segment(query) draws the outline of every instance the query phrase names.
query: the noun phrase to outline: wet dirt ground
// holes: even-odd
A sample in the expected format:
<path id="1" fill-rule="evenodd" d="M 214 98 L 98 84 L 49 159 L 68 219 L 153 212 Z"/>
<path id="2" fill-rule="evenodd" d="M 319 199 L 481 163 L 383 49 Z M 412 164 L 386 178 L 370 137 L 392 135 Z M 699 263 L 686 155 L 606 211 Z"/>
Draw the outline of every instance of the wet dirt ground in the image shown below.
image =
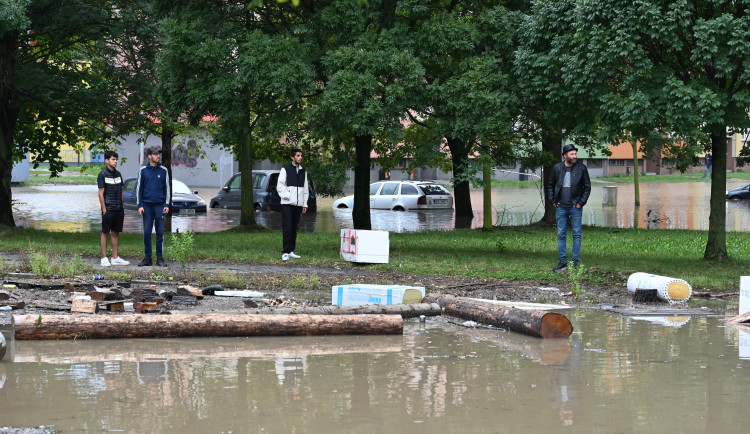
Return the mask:
<path id="1" fill-rule="evenodd" d="M 137 301 L 138 291 L 156 286 L 157 293 L 163 291 L 175 293 L 179 285 L 189 285 L 202 289 L 210 285 L 218 285 L 225 290 L 253 290 L 265 294 L 253 300 L 260 306 L 314 306 L 331 304 L 331 286 L 350 284 L 381 284 L 423 286 L 427 293 L 440 293 L 493 300 L 516 301 L 581 306 L 602 305 L 632 305 L 632 298 L 626 287 L 628 271 L 619 276 L 622 284 L 613 286 L 598 286 L 583 284 L 578 297 L 571 293 L 572 282 L 556 283 L 537 280 L 512 280 L 402 274 L 354 268 L 311 268 L 292 265 L 276 266 L 221 264 L 194 264 L 186 270 L 178 266 L 162 267 L 125 267 L 116 271 L 124 278 L 96 280 L 92 276 L 58 279 L 40 279 L 29 273 L 12 272 L 3 277 L 4 285 L 15 285 L 16 289 L 6 288 L 2 290 L 16 303 L 23 302 L 23 311 L 0 311 L 0 327 L 10 325 L 11 314 L 69 314 L 71 292 L 64 289 L 65 283 L 70 283 L 80 291 L 89 291 L 98 288 L 113 290 L 123 295 L 117 299 L 127 302 Z M 208 313 L 236 311 L 244 308 L 243 297 L 225 297 L 213 296 L 208 294 L 194 306 L 177 305 L 168 301 L 159 305 L 159 312 L 177 310 L 181 312 Z"/>

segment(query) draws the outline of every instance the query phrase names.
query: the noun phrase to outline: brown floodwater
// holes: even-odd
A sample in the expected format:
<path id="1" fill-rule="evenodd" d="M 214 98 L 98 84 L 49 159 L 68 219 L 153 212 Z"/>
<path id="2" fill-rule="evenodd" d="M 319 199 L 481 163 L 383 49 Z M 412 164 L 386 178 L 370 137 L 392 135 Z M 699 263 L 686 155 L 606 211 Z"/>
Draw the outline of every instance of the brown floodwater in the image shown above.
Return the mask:
<path id="1" fill-rule="evenodd" d="M 9 341 L 8 353 L 0 364 L 0 426 L 49 426 L 65 432 L 132 432 L 136 433 L 197 432 L 374 432 L 378 431 L 446 433 L 459 432 L 744 432 L 750 420 L 745 399 L 750 386 L 750 333 L 725 325 L 726 305 L 711 306 L 720 316 L 627 317 L 597 309 L 581 309 L 564 311 L 576 329 L 569 339 L 542 340 L 499 330 L 471 329 L 434 318 L 406 322 L 403 336 L 351 336 L 55 341 Z"/>
<path id="2" fill-rule="evenodd" d="M 634 207 L 634 187 L 630 184 L 617 184 L 617 206 L 603 206 L 603 190 L 608 184 L 594 183 L 590 200 L 584 208 L 583 221 L 586 225 L 623 228 L 632 227 L 655 229 L 684 229 L 707 230 L 709 215 L 710 182 L 693 182 L 689 183 L 641 183 L 641 206 Z M 53 231 L 80 232 L 96 232 L 100 230 L 101 220 L 96 185 L 42 185 L 29 187 L 13 187 L 14 213 L 18 225 Z M 453 211 L 445 210 L 398 212 L 373 210 L 371 216 L 373 229 L 394 232 L 411 232 L 429 230 L 451 230 L 458 226 L 476 228 L 483 226 L 482 190 L 471 190 L 474 218 L 468 221 L 457 221 Z M 541 190 L 531 187 L 505 187 L 492 189 L 493 224 L 512 225 L 524 225 L 538 221 L 543 215 Z M 207 213 L 189 214 L 176 214 L 173 219 L 173 230 L 203 232 L 214 232 L 224 230 L 240 223 L 240 212 L 235 210 L 209 209 Z M 303 215 L 300 224 L 301 231 L 334 232 L 353 226 L 350 210 L 335 210 L 331 208 L 333 198 L 319 198 L 318 212 Z M 750 201 L 727 201 L 726 230 L 742 232 L 750 231 Z M 255 215 L 259 224 L 275 229 L 281 229 L 280 213 L 260 212 Z M 142 232 L 141 217 L 134 211 L 126 211 L 124 232 Z M 217 190 L 205 188 L 197 191 L 208 202 Z M 727 189 L 746 184 L 748 180 L 728 180 Z"/>

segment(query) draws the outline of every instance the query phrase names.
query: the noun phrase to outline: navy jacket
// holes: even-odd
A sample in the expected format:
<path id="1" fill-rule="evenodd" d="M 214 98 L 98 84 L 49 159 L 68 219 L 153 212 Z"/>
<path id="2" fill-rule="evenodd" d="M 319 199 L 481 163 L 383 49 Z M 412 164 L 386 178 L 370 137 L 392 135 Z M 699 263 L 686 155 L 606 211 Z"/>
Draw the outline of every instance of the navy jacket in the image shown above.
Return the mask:
<path id="1" fill-rule="evenodd" d="M 571 167 L 571 199 L 574 204 L 578 204 L 582 207 L 587 203 L 591 190 L 591 184 L 587 168 L 583 163 L 577 162 Z M 553 166 L 551 175 L 546 186 L 546 195 L 548 200 L 553 204 L 558 202 L 560 192 L 562 188 L 563 179 L 565 174 L 565 167 L 563 161 Z"/>
<path id="2" fill-rule="evenodd" d="M 170 182 L 167 169 L 159 163 L 155 166 L 147 164 L 141 168 L 138 174 L 136 189 L 138 206 L 140 209 L 144 204 L 153 205 L 166 205 L 170 195 L 171 182 Z"/>

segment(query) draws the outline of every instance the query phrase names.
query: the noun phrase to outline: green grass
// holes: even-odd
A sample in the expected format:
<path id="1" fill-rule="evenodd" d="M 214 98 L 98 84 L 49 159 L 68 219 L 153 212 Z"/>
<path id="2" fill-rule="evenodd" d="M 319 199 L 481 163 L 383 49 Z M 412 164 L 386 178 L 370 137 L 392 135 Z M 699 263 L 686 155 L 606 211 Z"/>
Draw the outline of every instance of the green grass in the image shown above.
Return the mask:
<path id="1" fill-rule="evenodd" d="M 524 181 L 500 180 L 492 180 L 491 185 L 493 188 L 502 187 L 519 187 L 538 188 L 542 185 L 542 181 L 539 179 L 532 180 Z"/>
<path id="2" fill-rule="evenodd" d="M 293 263 L 301 266 L 351 268 L 443 276 L 515 279 L 533 279 L 545 282 L 565 282 L 569 277 L 550 271 L 556 263 L 556 234 L 554 229 L 534 227 L 521 227 L 484 232 L 477 230 L 463 230 L 401 234 L 390 234 L 390 263 L 374 265 L 355 265 L 341 260 L 339 253 L 340 240 L 338 234 L 324 233 L 300 233 L 298 237 L 298 251 L 304 259 Z M 697 290 L 734 290 L 738 288 L 740 274 L 747 273 L 750 263 L 750 233 L 727 233 L 727 247 L 731 260 L 724 262 L 707 262 L 702 259 L 707 237 L 706 231 L 625 229 L 585 227 L 581 263 L 584 268 L 580 281 L 622 287 L 631 273 L 639 271 L 685 279 Z M 234 232 L 196 233 L 191 261 L 200 262 L 234 264 L 283 265 L 280 256 L 281 234 L 276 231 L 246 233 Z M 99 257 L 99 235 L 95 233 L 55 233 L 23 228 L 0 229 L 0 251 L 10 251 L 28 254 L 39 252 L 49 255 Z M 142 235 L 125 233 L 120 236 L 120 255 L 132 261 L 142 257 Z M 168 255 L 171 247 L 168 243 L 165 247 Z"/>
<path id="3" fill-rule="evenodd" d="M 75 167 L 69 166 L 62 172 L 57 175 L 59 176 L 52 177 L 48 167 L 42 166 L 30 170 L 30 176 L 29 181 L 23 184 L 29 185 L 53 183 L 58 184 L 95 184 L 98 176 L 104 166 L 101 164 L 94 164 L 89 166 Z"/>
<path id="4" fill-rule="evenodd" d="M 691 182 L 710 182 L 710 177 L 703 178 L 703 172 L 690 173 L 665 175 L 639 175 L 639 183 L 668 183 Z M 620 176 L 601 177 L 593 179 L 597 181 L 621 183 L 633 183 L 634 179 L 633 175 L 618 175 Z M 750 180 L 750 172 L 727 172 L 727 179 L 746 179 Z"/>

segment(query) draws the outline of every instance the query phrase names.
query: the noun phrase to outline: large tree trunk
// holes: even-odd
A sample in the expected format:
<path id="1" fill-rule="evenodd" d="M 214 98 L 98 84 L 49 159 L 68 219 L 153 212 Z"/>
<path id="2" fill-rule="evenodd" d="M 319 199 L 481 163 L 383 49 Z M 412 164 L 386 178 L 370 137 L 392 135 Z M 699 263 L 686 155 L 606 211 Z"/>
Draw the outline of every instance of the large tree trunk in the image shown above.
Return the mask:
<path id="1" fill-rule="evenodd" d="M 354 229 L 371 230 L 370 204 L 369 190 L 370 188 L 370 155 L 372 143 L 372 135 L 355 136 L 355 146 L 356 164 L 354 174 L 354 201 L 352 213 L 353 225 Z"/>
<path id="2" fill-rule="evenodd" d="M 19 111 L 17 97 L 10 85 L 9 80 L 16 68 L 18 43 L 17 34 L 11 31 L 4 33 L 0 39 L 0 225 L 14 227 L 15 223 L 13 215 L 11 186 L 13 162 L 14 134 Z"/>
<path id="3" fill-rule="evenodd" d="M 252 129 L 244 136 L 239 157 L 241 177 L 241 205 L 240 226 L 251 227 L 256 226 L 255 210 L 254 205 L 252 175 L 252 166 L 255 160 L 254 156 L 252 140 Z"/>
<path id="4" fill-rule="evenodd" d="M 640 206 L 640 200 L 639 177 L 639 172 L 638 157 L 637 153 L 638 149 L 638 139 L 633 136 L 632 141 L 634 172 L 634 195 L 635 201 L 634 203 L 635 207 Z M 637 212 L 635 215 L 635 220 L 637 220 Z"/>
<path id="5" fill-rule="evenodd" d="M 456 138 L 446 137 L 447 145 L 451 153 L 453 175 L 454 197 L 454 204 L 457 221 L 461 218 L 473 218 L 473 213 L 470 195 L 470 184 L 467 179 L 463 179 L 468 169 L 468 155 L 472 144 L 468 141 Z"/>
<path id="6" fill-rule="evenodd" d="M 543 192 L 545 190 L 551 175 L 553 165 L 560 161 L 561 152 L 562 134 L 559 129 L 554 129 L 544 133 L 542 140 L 542 145 L 543 151 L 547 152 L 551 157 L 551 163 L 543 166 Z M 555 208 L 546 198 L 546 193 L 543 193 L 544 199 L 544 214 L 541 221 L 550 226 L 556 225 Z"/>
<path id="7" fill-rule="evenodd" d="M 573 327 L 568 319 L 563 315 L 546 311 L 536 310 L 524 310 L 480 302 L 450 295 L 432 294 L 427 294 L 423 302 L 439 304 L 443 309 L 445 314 L 498 327 L 520 333 L 542 338 L 566 338 L 573 332 Z"/>
<path id="8" fill-rule="evenodd" d="M 162 146 L 162 164 L 167 170 L 170 181 L 173 180 L 172 167 L 172 140 L 174 136 L 174 132 L 162 124 L 161 138 Z M 170 195 L 167 199 L 167 204 L 170 208 L 170 212 L 165 216 L 164 227 L 164 231 L 168 234 L 172 232 L 172 187 L 171 184 L 169 189 Z"/>
<path id="9" fill-rule="evenodd" d="M 708 238 L 704 255 L 704 259 L 715 260 L 723 260 L 728 258 L 726 243 L 726 178 L 727 156 L 727 145 L 726 130 L 724 126 L 714 126 L 711 130 L 711 138 L 713 161 L 713 168 L 711 176 L 712 183 L 711 187 L 710 208 Z"/>
<path id="10" fill-rule="evenodd" d="M 132 315 L 13 315 L 12 325 L 14 337 L 18 340 L 63 339 L 149 338 L 185 337 L 285 336 L 296 335 L 399 334 L 403 333 L 403 319 L 397 315 L 292 315 L 288 316 L 272 315 L 225 315 L 219 314 L 197 315 Z"/>

